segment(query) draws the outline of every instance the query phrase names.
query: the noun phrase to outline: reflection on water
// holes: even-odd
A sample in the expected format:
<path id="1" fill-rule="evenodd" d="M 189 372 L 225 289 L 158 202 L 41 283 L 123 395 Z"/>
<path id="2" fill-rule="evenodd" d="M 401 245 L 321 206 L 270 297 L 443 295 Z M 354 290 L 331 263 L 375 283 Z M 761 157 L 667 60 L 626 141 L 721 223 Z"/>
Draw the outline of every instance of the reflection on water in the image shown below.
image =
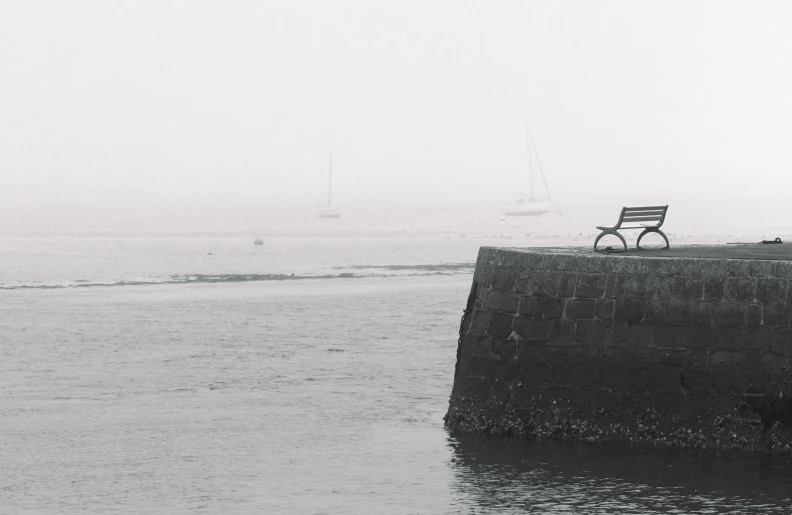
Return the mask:
<path id="1" fill-rule="evenodd" d="M 792 458 L 765 455 L 631 448 L 615 445 L 582 445 L 557 442 L 525 442 L 454 433 L 448 439 L 453 452 L 452 467 L 455 477 L 455 489 L 480 511 L 490 513 L 656 513 L 790 513 L 792 502 Z"/>

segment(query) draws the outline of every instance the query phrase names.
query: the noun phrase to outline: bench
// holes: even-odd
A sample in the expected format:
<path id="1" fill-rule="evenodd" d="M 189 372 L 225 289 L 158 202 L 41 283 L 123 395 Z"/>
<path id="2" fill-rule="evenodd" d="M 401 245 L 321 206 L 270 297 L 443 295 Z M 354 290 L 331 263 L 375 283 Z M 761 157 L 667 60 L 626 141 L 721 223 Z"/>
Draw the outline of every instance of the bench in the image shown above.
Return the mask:
<path id="1" fill-rule="evenodd" d="M 601 232 L 595 240 L 594 245 L 595 252 L 597 249 L 597 244 L 601 238 L 607 235 L 615 235 L 621 240 L 624 246 L 624 251 L 627 251 L 627 245 L 625 240 L 617 230 L 638 229 L 643 229 L 637 240 L 636 247 L 641 250 L 640 241 L 646 234 L 653 233 L 659 234 L 666 242 L 666 249 L 670 247 L 669 241 L 666 236 L 660 229 L 664 222 L 668 206 L 623 207 L 617 224 L 613 227 L 596 226 Z"/>

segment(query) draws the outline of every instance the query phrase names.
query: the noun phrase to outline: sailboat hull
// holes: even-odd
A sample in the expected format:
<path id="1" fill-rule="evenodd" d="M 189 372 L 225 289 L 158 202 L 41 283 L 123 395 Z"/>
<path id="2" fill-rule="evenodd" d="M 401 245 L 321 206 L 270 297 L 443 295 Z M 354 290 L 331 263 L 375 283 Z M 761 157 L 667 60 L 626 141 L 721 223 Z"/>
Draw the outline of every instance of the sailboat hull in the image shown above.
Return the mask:
<path id="1" fill-rule="evenodd" d="M 503 213 L 508 216 L 539 216 L 550 211 L 551 206 L 548 202 L 540 201 L 530 201 L 507 206 L 503 209 Z"/>
<path id="2" fill-rule="evenodd" d="M 318 216 L 322 218 L 340 218 L 340 211 L 335 206 L 327 205 L 322 207 L 319 211 Z"/>

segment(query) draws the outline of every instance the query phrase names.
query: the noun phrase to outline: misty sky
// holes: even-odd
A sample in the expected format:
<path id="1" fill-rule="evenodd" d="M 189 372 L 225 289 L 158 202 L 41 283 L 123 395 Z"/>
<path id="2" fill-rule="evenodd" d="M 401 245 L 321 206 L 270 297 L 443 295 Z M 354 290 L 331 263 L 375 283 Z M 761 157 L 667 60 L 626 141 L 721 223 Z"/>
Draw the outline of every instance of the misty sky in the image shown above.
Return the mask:
<path id="1" fill-rule="evenodd" d="M 646 196 L 704 195 L 708 197 L 786 195 L 792 184 L 792 2 L 668 1 L 388 1 L 357 0 L 283 1 L 58 1 L 4 0 L 0 12 L 0 202 L 11 205 L 138 202 L 239 203 L 285 201 L 312 206 L 324 200 L 330 131 L 334 138 L 336 203 L 471 200 L 506 202 L 528 187 L 524 125 L 530 124 L 554 197 L 564 200 L 595 196 L 628 199 Z"/>

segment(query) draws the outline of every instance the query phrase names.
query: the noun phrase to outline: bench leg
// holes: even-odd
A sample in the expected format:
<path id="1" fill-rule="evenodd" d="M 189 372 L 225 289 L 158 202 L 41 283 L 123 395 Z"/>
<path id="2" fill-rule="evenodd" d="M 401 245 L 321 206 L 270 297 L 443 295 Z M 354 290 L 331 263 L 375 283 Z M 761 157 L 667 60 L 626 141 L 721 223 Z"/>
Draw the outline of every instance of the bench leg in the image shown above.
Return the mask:
<path id="1" fill-rule="evenodd" d="M 594 250 L 597 251 L 597 244 L 600 240 L 602 238 L 607 235 L 613 235 L 619 238 L 622 242 L 624 247 L 624 251 L 627 251 L 627 244 L 625 240 L 621 234 L 614 230 L 603 230 L 598 236 L 595 240 L 594 245 Z"/>
<path id="2" fill-rule="evenodd" d="M 665 249 L 669 249 L 670 245 L 669 241 L 665 234 L 659 229 L 655 228 L 647 228 L 640 234 L 637 240 L 636 245 L 638 249 L 641 249 L 640 244 L 642 237 L 649 233 L 656 233 L 660 235 L 665 241 L 666 245 Z"/>

